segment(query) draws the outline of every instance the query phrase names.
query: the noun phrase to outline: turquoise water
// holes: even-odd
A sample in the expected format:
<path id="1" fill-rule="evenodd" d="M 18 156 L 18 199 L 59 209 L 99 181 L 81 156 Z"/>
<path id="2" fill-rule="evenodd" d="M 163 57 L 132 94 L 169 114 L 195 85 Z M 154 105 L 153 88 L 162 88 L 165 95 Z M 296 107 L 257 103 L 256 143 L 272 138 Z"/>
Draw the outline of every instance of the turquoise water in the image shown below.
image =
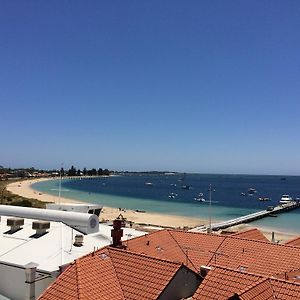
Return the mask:
<path id="1" fill-rule="evenodd" d="M 266 205 L 276 205 L 282 194 L 289 193 L 295 197 L 299 195 L 300 177 L 289 177 L 285 180 L 280 180 L 280 177 L 272 176 L 194 175 L 189 175 L 189 181 L 192 185 L 191 190 L 181 190 L 180 177 L 156 175 L 135 175 L 130 175 L 105 178 L 74 180 L 63 179 L 62 184 L 61 196 L 91 203 L 95 203 L 107 206 L 142 210 L 173 215 L 179 215 L 208 220 L 210 210 L 208 202 L 202 203 L 197 202 L 193 199 L 199 192 L 203 192 L 205 199 L 209 198 L 207 188 L 212 181 L 213 185 L 211 213 L 213 222 L 230 219 L 264 209 Z M 300 215 L 297 210 L 280 214 L 277 218 L 269 217 L 250 223 L 255 226 L 270 228 L 285 232 L 300 233 L 299 219 Z M 59 180 L 51 180 L 34 184 L 33 188 L 46 194 L 58 195 Z M 240 193 L 250 187 L 255 187 L 258 191 L 257 195 L 249 197 L 241 197 Z M 271 201 L 267 203 L 256 200 L 261 195 L 272 197 Z M 167 198 L 170 192 L 175 192 L 179 195 L 174 199 Z M 144 182 L 151 182 L 152 186 L 147 186 Z"/>

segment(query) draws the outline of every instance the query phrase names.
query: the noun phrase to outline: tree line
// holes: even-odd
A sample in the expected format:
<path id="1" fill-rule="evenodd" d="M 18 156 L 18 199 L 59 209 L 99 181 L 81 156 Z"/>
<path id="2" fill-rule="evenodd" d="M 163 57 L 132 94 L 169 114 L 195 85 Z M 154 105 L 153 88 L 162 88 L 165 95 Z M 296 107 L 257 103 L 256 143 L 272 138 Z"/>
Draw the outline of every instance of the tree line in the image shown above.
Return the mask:
<path id="1" fill-rule="evenodd" d="M 68 170 L 64 170 L 64 168 L 61 168 L 60 172 L 59 172 L 61 176 L 108 176 L 110 175 L 110 171 L 108 169 L 104 169 L 100 168 L 97 170 L 95 168 L 89 169 L 84 168 L 83 170 L 77 169 L 72 165 L 70 169 Z"/>

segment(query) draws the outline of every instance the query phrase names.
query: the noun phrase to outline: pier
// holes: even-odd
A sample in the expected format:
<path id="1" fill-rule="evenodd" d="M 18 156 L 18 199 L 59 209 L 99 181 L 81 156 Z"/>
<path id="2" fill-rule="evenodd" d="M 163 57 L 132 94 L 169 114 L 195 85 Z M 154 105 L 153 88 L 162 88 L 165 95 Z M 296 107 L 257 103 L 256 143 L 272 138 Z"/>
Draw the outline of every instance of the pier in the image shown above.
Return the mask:
<path id="1" fill-rule="evenodd" d="M 233 219 L 217 223 L 212 224 L 210 229 L 209 225 L 205 225 L 194 228 L 189 231 L 196 232 L 206 232 L 210 230 L 215 231 L 222 229 L 224 229 L 237 225 L 244 223 L 248 223 L 271 215 L 272 216 L 288 211 L 295 209 L 300 208 L 300 202 L 298 201 L 292 201 L 289 203 L 287 203 L 276 206 L 271 209 L 267 209 L 243 216 Z"/>

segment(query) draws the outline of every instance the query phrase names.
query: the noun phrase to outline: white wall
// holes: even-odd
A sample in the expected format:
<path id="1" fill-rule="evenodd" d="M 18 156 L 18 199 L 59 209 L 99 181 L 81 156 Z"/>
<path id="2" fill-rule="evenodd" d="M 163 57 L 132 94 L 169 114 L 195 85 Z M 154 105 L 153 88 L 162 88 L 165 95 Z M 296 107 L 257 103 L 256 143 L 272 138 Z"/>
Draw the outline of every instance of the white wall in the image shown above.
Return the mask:
<path id="1" fill-rule="evenodd" d="M 25 269 L 19 267 L 6 265 L 0 263 L 0 294 L 14 300 L 24 300 L 26 295 L 26 290 L 27 286 L 25 276 Z M 37 281 L 35 284 L 36 298 L 56 279 L 51 277 L 47 278 Z M 38 271 L 37 273 L 37 278 L 41 275 Z"/>

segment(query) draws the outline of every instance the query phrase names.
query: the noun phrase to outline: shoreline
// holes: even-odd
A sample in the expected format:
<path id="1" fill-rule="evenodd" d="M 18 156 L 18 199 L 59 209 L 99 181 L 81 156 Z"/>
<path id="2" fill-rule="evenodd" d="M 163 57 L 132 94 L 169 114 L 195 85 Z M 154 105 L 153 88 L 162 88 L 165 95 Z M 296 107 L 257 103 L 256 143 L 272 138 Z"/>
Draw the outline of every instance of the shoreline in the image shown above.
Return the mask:
<path id="1" fill-rule="evenodd" d="M 171 215 L 148 212 L 138 211 L 127 209 L 121 209 L 107 206 L 103 206 L 99 219 L 104 222 L 110 222 L 116 218 L 121 214 L 129 222 L 131 221 L 137 227 L 142 226 L 146 229 L 153 230 L 163 228 L 167 228 L 188 229 L 199 226 L 208 224 L 208 220 L 176 215 Z M 49 194 L 42 193 L 32 188 L 33 184 L 41 181 L 54 180 L 54 178 L 41 178 L 37 179 L 32 179 L 14 182 L 7 185 L 6 188 L 9 192 L 28 198 L 36 199 L 43 202 L 60 203 L 81 203 L 86 204 L 86 202 L 64 197 L 60 197 Z M 281 243 L 285 242 L 299 236 L 299 234 L 291 232 L 283 232 L 276 229 L 258 226 L 252 226 L 250 223 L 229 227 L 228 230 L 243 231 L 253 228 L 258 228 L 270 241 L 271 239 L 272 232 L 275 232 L 275 239 Z"/>
<path id="2" fill-rule="evenodd" d="M 171 228 L 191 228 L 209 223 L 205 220 L 176 215 L 170 215 L 148 212 L 137 211 L 129 209 L 121 209 L 107 206 L 103 206 L 102 210 L 99 217 L 100 221 L 111 221 L 116 218 L 121 214 L 127 220 L 137 224 L 143 224 L 143 226 L 152 226 L 164 228 L 164 227 Z M 60 197 L 49 194 L 42 193 L 32 188 L 32 184 L 43 181 L 54 180 L 50 178 L 42 178 L 38 179 L 32 179 L 14 182 L 7 185 L 7 190 L 12 193 L 28 198 L 36 199 L 43 202 L 60 203 L 79 203 L 86 204 L 86 202 L 64 197 Z"/>

